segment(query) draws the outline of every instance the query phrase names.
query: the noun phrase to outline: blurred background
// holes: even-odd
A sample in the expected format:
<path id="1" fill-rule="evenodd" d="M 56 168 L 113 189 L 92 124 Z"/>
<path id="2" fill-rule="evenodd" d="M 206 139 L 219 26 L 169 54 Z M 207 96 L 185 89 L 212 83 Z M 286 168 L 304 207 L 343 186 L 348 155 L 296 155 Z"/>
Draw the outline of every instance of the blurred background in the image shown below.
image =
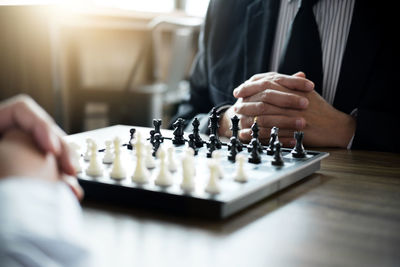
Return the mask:
<path id="1" fill-rule="evenodd" d="M 175 111 L 178 103 L 188 97 L 188 75 L 197 49 L 199 33 L 210 0 L 112 0 L 48 1 L 0 1 L 0 101 L 20 93 L 28 94 L 38 102 L 56 121 L 69 134 L 116 124 L 125 124 L 141 126 L 152 126 L 152 118 L 162 118 L 164 128 Z"/>

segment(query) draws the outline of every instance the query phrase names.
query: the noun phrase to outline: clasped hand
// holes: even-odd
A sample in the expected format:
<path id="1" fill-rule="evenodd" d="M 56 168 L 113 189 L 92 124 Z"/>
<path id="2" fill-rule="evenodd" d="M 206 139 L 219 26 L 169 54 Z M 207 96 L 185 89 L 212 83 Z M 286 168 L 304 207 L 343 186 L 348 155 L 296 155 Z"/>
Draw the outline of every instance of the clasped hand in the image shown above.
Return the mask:
<path id="1" fill-rule="evenodd" d="M 335 109 L 320 96 L 314 89 L 314 83 L 306 78 L 305 74 L 301 72 L 291 75 L 285 75 L 272 72 L 268 72 L 255 75 L 234 90 L 233 95 L 237 99 L 236 103 L 225 112 L 221 119 L 219 133 L 220 135 L 229 137 L 231 134 L 229 129 L 231 124 L 230 118 L 236 115 L 240 118 L 240 128 L 239 137 L 242 141 L 247 142 L 251 139 L 251 126 L 256 116 L 260 130 L 260 139 L 263 143 L 267 143 L 269 137 L 270 129 L 274 126 L 279 127 L 279 140 L 287 147 L 292 147 L 295 143 L 293 136 L 294 131 L 301 131 L 305 132 L 304 144 L 310 147 L 337 147 L 346 148 L 355 132 L 355 119 L 351 116 Z"/>

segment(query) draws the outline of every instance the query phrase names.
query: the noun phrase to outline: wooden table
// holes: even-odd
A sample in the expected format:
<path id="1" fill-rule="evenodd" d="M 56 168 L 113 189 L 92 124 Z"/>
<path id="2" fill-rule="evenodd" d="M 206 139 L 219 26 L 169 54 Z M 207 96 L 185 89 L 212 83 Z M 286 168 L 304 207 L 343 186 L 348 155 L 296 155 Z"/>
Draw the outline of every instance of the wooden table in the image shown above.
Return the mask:
<path id="1" fill-rule="evenodd" d="M 98 261 L 106 266 L 306 266 L 400 266 L 400 154 L 330 149 L 320 149 L 332 154 L 323 161 L 321 170 L 305 179 L 232 217 L 222 221 L 212 221 L 204 219 L 192 218 L 137 209 L 128 209 L 96 203 L 83 202 L 84 223 Z"/>

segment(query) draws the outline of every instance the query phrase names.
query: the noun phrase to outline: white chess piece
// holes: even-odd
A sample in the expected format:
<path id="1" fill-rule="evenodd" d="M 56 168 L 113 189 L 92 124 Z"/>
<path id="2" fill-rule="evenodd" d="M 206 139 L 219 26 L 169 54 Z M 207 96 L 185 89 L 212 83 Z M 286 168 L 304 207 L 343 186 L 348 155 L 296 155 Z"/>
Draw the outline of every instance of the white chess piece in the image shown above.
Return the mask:
<path id="1" fill-rule="evenodd" d="M 114 157 L 111 151 L 111 141 L 106 141 L 105 144 L 106 145 L 105 152 L 103 159 L 103 163 L 108 164 L 109 164 L 113 163 L 114 159 Z M 115 142 L 114 143 L 115 145 Z"/>
<path id="2" fill-rule="evenodd" d="M 121 180 L 126 178 L 126 172 L 122 164 L 121 157 L 121 153 L 120 140 L 117 136 L 113 141 L 114 145 L 115 157 L 113 161 L 114 161 L 113 167 L 110 173 L 110 177 L 117 180 Z"/>
<path id="3" fill-rule="evenodd" d="M 157 156 L 160 160 L 160 166 L 159 171 L 156 178 L 155 183 L 156 185 L 166 187 L 171 186 L 173 182 L 172 176 L 167 167 L 166 156 L 165 148 L 162 146 L 161 145 L 157 152 Z"/>
<path id="4" fill-rule="evenodd" d="M 143 184 L 148 182 L 149 180 L 150 174 L 146 167 L 145 168 L 144 155 L 144 144 L 142 140 L 140 132 L 138 132 L 137 135 L 135 144 L 136 156 L 136 165 L 135 170 L 132 176 L 132 181 L 138 183 Z"/>
<path id="5" fill-rule="evenodd" d="M 195 188 L 194 170 L 193 172 L 194 166 L 192 158 L 193 156 L 188 153 L 182 157 L 182 172 L 183 178 L 182 182 L 180 186 L 182 190 L 189 193 L 193 191 Z"/>
<path id="6" fill-rule="evenodd" d="M 214 150 L 212 154 L 212 158 L 216 165 L 217 170 L 217 174 L 220 179 L 224 178 L 223 177 L 223 172 L 221 168 L 221 164 L 220 162 L 221 156 L 221 152 L 218 150 Z"/>
<path id="7" fill-rule="evenodd" d="M 89 165 L 87 169 L 86 170 L 86 174 L 90 176 L 96 177 L 97 176 L 101 176 L 103 171 L 101 166 L 99 163 L 97 156 L 97 144 L 94 142 L 92 142 L 91 146 L 91 150 L 90 155 L 91 153 Z"/>
<path id="8" fill-rule="evenodd" d="M 248 178 L 246 174 L 244 166 L 246 160 L 244 156 L 240 154 L 239 153 L 236 157 L 236 170 L 234 176 L 234 180 L 240 182 L 247 182 L 248 180 Z"/>
<path id="9" fill-rule="evenodd" d="M 218 194 L 222 191 L 221 190 L 219 183 L 218 171 L 217 164 L 214 162 L 210 162 L 209 165 L 210 177 L 207 185 L 205 189 L 205 191 L 211 194 Z"/>
<path id="10" fill-rule="evenodd" d="M 77 144 L 72 142 L 72 143 L 67 144 L 69 145 L 69 150 L 71 158 L 72 164 L 76 172 L 78 173 L 82 171 L 82 168 L 80 164 L 80 158 L 81 156 L 79 152 L 80 148 L 81 147 Z"/>
<path id="11" fill-rule="evenodd" d="M 174 158 L 175 148 L 171 146 L 172 147 L 168 147 L 167 151 L 168 163 L 168 168 L 170 172 L 174 172 L 177 171 L 177 164 Z"/>
<path id="12" fill-rule="evenodd" d="M 153 156 L 152 155 L 152 145 L 150 144 L 146 144 L 145 147 L 145 152 L 146 154 L 145 158 L 145 162 L 146 168 L 150 169 L 154 169 L 156 166 L 156 162 Z"/>
<path id="13" fill-rule="evenodd" d="M 86 140 L 86 151 L 84 155 L 84 160 L 86 161 L 90 161 L 91 151 L 91 145 L 92 145 L 94 141 L 92 139 L 88 138 Z"/>
<path id="14" fill-rule="evenodd" d="M 190 147 L 186 147 L 184 150 L 184 155 L 187 156 L 185 155 L 189 156 L 190 162 L 191 160 L 191 165 L 193 166 L 192 170 L 193 174 L 191 175 L 196 176 L 196 167 L 194 163 L 194 149 Z"/>

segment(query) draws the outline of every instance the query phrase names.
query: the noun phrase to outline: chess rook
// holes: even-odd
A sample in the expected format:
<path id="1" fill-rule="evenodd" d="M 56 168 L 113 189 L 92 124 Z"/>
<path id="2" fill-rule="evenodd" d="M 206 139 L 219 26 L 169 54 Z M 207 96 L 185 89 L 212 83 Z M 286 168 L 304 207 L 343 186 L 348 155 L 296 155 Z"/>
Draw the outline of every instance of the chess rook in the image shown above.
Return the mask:
<path id="1" fill-rule="evenodd" d="M 292 157 L 297 158 L 302 158 L 306 157 L 306 153 L 304 149 L 303 144 L 304 133 L 302 132 L 295 132 L 294 135 L 294 137 L 296 141 L 295 147 L 292 149 L 291 153 Z"/>

